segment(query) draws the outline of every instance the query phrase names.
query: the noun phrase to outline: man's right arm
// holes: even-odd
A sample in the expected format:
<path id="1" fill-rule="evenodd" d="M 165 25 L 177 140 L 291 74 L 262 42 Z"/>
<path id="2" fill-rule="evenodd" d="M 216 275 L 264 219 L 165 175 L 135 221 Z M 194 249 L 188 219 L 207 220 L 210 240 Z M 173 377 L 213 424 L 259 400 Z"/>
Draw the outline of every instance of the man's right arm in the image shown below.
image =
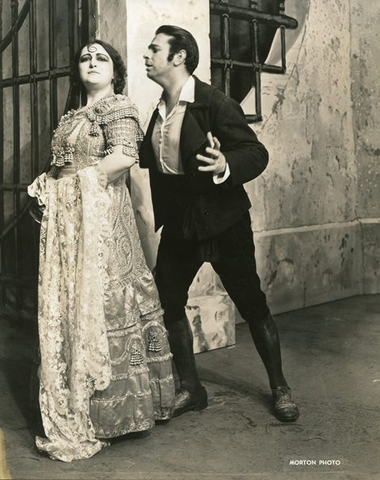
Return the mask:
<path id="1" fill-rule="evenodd" d="M 221 145 L 221 150 L 225 157 L 230 170 L 230 174 L 227 180 L 220 185 L 226 188 L 241 185 L 252 180 L 260 175 L 265 169 L 268 163 L 269 154 L 263 144 L 258 140 L 256 135 L 247 123 L 243 111 L 238 103 L 232 99 L 225 97 L 218 107 L 214 118 L 212 134 L 218 139 Z"/>

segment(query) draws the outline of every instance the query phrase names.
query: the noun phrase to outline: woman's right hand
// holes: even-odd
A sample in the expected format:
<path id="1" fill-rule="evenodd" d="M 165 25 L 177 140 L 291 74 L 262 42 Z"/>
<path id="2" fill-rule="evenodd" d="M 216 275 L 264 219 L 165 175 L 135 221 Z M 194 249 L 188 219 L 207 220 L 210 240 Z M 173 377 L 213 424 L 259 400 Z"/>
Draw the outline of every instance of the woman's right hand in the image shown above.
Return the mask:
<path id="1" fill-rule="evenodd" d="M 50 187 L 58 180 L 52 176 L 47 176 L 46 181 L 46 186 L 50 188 Z"/>
<path id="2" fill-rule="evenodd" d="M 29 213 L 32 217 L 37 223 L 41 223 L 42 217 L 43 217 L 44 207 L 38 204 L 37 199 L 33 198 L 30 205 L 29 209 Z"/>

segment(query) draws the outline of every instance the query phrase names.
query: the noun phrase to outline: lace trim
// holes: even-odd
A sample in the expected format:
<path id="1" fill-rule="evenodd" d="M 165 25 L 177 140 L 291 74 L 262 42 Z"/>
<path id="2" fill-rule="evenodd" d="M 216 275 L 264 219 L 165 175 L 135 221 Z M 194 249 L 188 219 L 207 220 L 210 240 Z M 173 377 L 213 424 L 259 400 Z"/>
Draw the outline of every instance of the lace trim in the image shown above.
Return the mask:
<path id="1" fill-rule="evenodd" d="M 132 145 L 131 142 L 127 142 L 126 140 L 123 140 L 122 149 L 122 153 L 127 156 L 135 158 L 137 164 L 139 161 L 139 153 L 137 148 L 136 145 Z"/>
<path id="2" fill-rule="evenodd" d="M 115 104 L 105 104 L 104 107 L 113 110 L 103 114 L 100 111 L 101 107 L 97 106 L 93 108 L 90 107 L 87 111 L 87 116 L 90 121 L 94 121 L 102 125 L 107 125 L 110 123 L 126 118 L 130 118 L 136 120 L 137 124 L 139 124 L 138 117 L 138 112 L 137 108 L 131 105 L 129 106 L 120 106 L 114 103 Z"/>
<path id="3" fill-rule="evenodd" d="M 145 420 L 141 422 L 133 422 L 128 428 L 122 427 L 116 427 L 112 429 L 107 431 L 103 428 L 96 428 L 96 436 L 101 439 L 106 438 L 112 438 L 124 435 L 129 433 L 149 430 L 149 429 L 153 428 L 154 424 L 154 420 Z"/>
<path id="4" fill-rule="evenodd" d="M 104 169 L 99 165 L 97 165 L 94 167 L 97 174 L 99 185 L 103 187 L 103 188 L 107 188 L 108 182 L 108 176 Z"/>
<path id="5" fill-rule="evenodd" d="M 65 114 L 63 115 L 62 116 L 59 121 L 57 127 L 53 132 L 53 134 L 56 132 L 58 128 L 65 124 L 70 123 L 76 112 L 76 110 L 72 109 Z"/>
<path id="6" fill-rule="evenodd" d="M 141 368 L 137 369 L 138 368 L 132 369 L 134 370 L 126 373 L 116 374 L 115 374 L 111 376 L 111 380 L 114 381 L 124 380 L 129 378 L 143 374 L 145 374 L 149 372 L 149 368 L 147 367 L 143 367 L 145 368 Z"/>
<path id="7" fill-rule="evenodd" d="M 169 354 L 162 356 L 156 356 L 154 357 L 150 356 L 147 358 L 147 362 L 148 364 L 155 363 L 162 363 L 171 359 L 173 356 L 170 352 Z"/>
<path id="8" fill-rule="evenodd" d="M 142 330 L 144 332 L 149 329 L 153 327 L 157 327 L 157 328 L 162 331 L 160 332 L 166 335 L 167 333 L 167 331 L 162 323 L 154 319 L 149 319 L 151 320 L 147 320 L 147 323 L 143 325 Z"/>
<path id="9" fill-rule="evenodd" d="M 136 143 L 129 140 L 124 139 L 120 139 L 120 141 L 116 140 L 113 140 L 113 144 L 112 145 L 109 141 L 107 147 L 105 151 L 104 152 L 104 156 L 110 155 L 110 154 L 114 153 L 114 146 L 122 144 L 122 153 L 125 155 L 130 157 L 134 157 L 136 161 L 136 163 L 139 163 L 139 156 L 138 149 Z"/>
<path id="10" fill-rule="evenodd" d="M 91 401 L 94 404 L 99 404 L 120 403 L 124 401 L 125 399 L 130 398 L 142 398 L 149 397 L 151 396 L 151 392 L 152 391 L 149 390 L 142 392 L 129 392 L 122 396 L 112 396 L 114 397 L 108 399 L 98 398 L 92 398 Z"/>
<path id="11" fill-rule="evenodd" d="M 164 315 L 164 311 L 159 305 L 158 309 L 155 310 L 147 313 L 141 316 L 141 320 L 145 322 L 146 321 L 155 320 L 163 316 Z"/>
<path id="12" fill-rule="evenodd" d="M 107 334 L 108 338 L 118 338 L 126 336 L 130 334 L 136 333 L 140 331 L 140 327 L 137 322 L 132 325 L 121 329 L 108 331 Z M 134 317 L 130 318 L 134 320 Z M 119 317 L 122 318 L 126 318 L 124 317 Z"/>
<path id="13" fill-rule="evenodd" d="M 175 380 L 174 379 L 173 375 L 169 375 L 163 378 L 154 378 L 150 379 L 150 384 L 166 384 L 171 383 Z"/>
<path id="14" fill-rule="evenodd" d="M 39 206 L 44 207 L 46 206 L 49 196 L 47 184 L 46 180 L 47 176 L 47 173 L 43 173 L 34 180 L 32 184 L 28 186 L 27 191 L 29 196 L 35 198 Z"/>
<path id="15" fill-rule="evenodd" d="M 35 441 L 37 448 L 41 451 L 45 452 L 54 460 L 60 460 L 69 463 L 75 460 L 87 459 L 92 457 L 102 449 L 111 445 L 109 442 L 93 438 L 95 439 L 91 444 L 84 446 L 83 444 L 76 446 L 72 446 L 64 450 L 59 448 L 61 446 L 50 443 L 47 438 L 36 436 Z"/>

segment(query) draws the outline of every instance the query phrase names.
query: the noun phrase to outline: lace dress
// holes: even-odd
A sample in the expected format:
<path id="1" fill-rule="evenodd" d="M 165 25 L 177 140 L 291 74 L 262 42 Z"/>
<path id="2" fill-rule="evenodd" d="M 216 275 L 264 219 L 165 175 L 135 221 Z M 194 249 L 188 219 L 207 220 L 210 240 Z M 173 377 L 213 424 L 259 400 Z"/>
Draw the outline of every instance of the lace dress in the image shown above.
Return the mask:
<path id="1" fill-rule="evenodd" d="M 156 288 L 142 251 L 124 175 L 106 187 L 100 169 L 95 166 L 115 145 L 123 145 L 123 152 L 130 156 L 138 158 L 137 143 L 141 136 L 137 112 L 126 96 L 112 94 L 95 103 L 88 110 L 71 111 L 62 117 L 52 141 L 52 168 L 49 174 L 57 178 L 57 182 L 48 182 L 46 174 L 40 175 L 27 190 L 45 208 L 41 223 L 38 315 L 41 357 L 40 380 L 40 406 L 46 438 L 36 437 L 37 447 L 55 459 L 66 461 L 91 457 L 108 443 L 105 439 L 151 428 L 156 419 L 169 419 L 174 395 L 174 382 L 171 369 L 171 357 Z"/>

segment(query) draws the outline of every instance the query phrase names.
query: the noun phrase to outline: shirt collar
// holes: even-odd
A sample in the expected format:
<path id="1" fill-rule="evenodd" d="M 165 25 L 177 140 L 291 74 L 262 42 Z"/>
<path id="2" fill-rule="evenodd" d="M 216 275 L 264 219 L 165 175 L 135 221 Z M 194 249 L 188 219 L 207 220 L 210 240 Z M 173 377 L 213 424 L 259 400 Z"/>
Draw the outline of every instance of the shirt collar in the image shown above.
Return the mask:
<path id="1" fill-rule="evenodd" d="M 194 103 L 195 99 L 195 80 L 193 76 L 189 76 L 188 80 L 186 81 L 181 90 L 179 97 L 178 103 L 182 102 L 193 103 Z M 161 97 L 157 107 L 161 115 L 166 111 L 166 105 L 164 100 L 162 96 Z"/>
<path id="2" fill-rule="evenodd" d="M 190 76 L 186 82 L 183 86 L 179 97 L 179 102 L 184 101 L 184 102 L 193 103 L 195 99 L 195 80 L 193 76 Z"/>

